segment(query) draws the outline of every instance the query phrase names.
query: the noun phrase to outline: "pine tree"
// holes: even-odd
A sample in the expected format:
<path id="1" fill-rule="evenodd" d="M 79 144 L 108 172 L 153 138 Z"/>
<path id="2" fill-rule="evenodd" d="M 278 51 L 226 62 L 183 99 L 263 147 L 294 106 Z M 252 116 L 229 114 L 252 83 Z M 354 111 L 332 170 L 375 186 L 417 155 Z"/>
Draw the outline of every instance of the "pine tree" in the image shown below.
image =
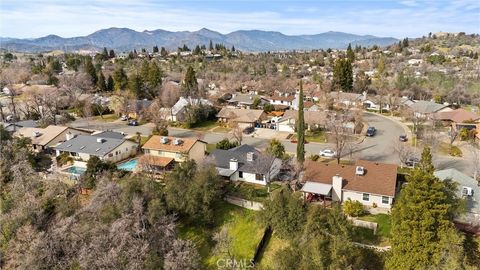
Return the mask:
<path id="1" fill-rule="evenodd" d="M 98 77 L 97 85 L 97 89 L 101 92 L 103 92 L 107 91 L 107 86 L 104 74 L 100 71 Z"/>
<path id="2" fill-rule="evenodd" d="M 151 87 L 155 87 L 161 84 L 162 82 L 162 78 L 163 74 L 161 70 L 156 63 L 154 61 L 150 63 L 149 70 L 147 78 L 147 80 L 149 83 Z"/>
<path id="3" fill-rule="evenodd" d="M 124 90 L 127 86 L 128 82 L 128 78 L 124 71 L 122 67 L 120 67 L 116 69 L 113 74 L 114 85 L 114 89 L 117 90 Z"/>
<path id="4" fill-rule="evenodd" d="M 103 58 L 104 59 L 108 59 L 108 52 L 106 47 L 104 47 L 103 50 L 102 54 Z"/>
<path id="5" fill-rule="evenodd" d="M 454 228 L 453 219 L 459 208 L 460 201 L 456 196 L 456 186 L 448 181 L 441 181 L 433 175 L 433 167 L 429 148 L 425 146 L 420 164 L 407 179 L 409 183 L 404 186 L 392 211 L 392 229 L 391 234 L 392 246 L 391 255 L 387 260 L 387 269 L 461 269 L 463 258 L 462 238 Z"/>
<path id="6" fill-rule="evenodd" d="M 235 52 L 235 47 L 232 45 L 231 51 L 234 52 Z"/>
<path id="7" fill-rule="evenodd" d="M 137 74 L 132 74 L 128 80 L 128 87 L 131 92 L 134 93 L 137 98 L 140 99 L 146 98 L 143 92 L 143 82 L 141 77 Z"/>
<path id="8" fill-rule="evenodd" d="M 161 47 L 160 54 L 160 55 L 164 57 L 167 56 L 168 52 L 167 51 L 164 47 Z"/>
<path id="9" fill-rule="evenodd" d="M 348 60 L 352 63 L 355 61 L 355 54 L 353 50 L 352 49 L 351 44 L 349 44 L 347 48 L 346 55 Z"/>
<path id="10" fill-rule="evenodd" d="M 353 70 L 352 63 L 351 61 L 347 59 L 342 58 L 337 60 L 336 60 L 333 72 L 333 86 L 342 90 L 346 92 L 351 92 L 353 89 Z"/>
<path id="11" fill-rule="evenodd" d="M 107 79 L 106 90 L 110 92 L 114 90 L 114 81 L 111 75 L 109 75 Z"/>
<path id="12" fill-rule="evenodd" d="M 193 53 L 195 55 L 200 55 L 201 54 L 201 50 L 199 45 L 197 45 L 194 50 Z"/>
<path id="13" fill-rule="evenodd" d="M 153 53 L 158 53 L 159 51 L 159 50 L 158 46 L 154 46 L 153 49 Z"/>
<path id="14" fill-rule="evenodd" d="M 213 51 L 213 47 L 214 49 L 213 44 L 212 40 L 210 40 L 209 45 L 209 50 L 212 51 Z"/>
<path id="15" fill-rule="evenodd" d="M 198 91 L 198 83 L 197 81 L 195 72 L 192 66 L 188 66 L 182 86 L 183 94 L 186 97 L 197 97 Z"/>
<path id="16" fill-rule="evenodd" d="M 304 112 L 303 89 L 303 83 L 301 79 L 300 82 L 300 89 L 298 99 L 298 109 L 297 130 L 297 162 L 303 165 L 305 158 L 305 151 L 304 147 L 305 139 L 304 140 L 305 132 Z"/>
<path id="17" fill-rule="evenodd" d="M 113 49 L 112 48 L 109 52 L 109 57 L 110 59 L 115 58 L 115 53 Z"/>
<path id="18" fill-rule="evenodd" d="M 85 72 L 90 75 L 92 83 L 95 85 L 96 85 L 97 81 L 97 74 L 94 66 L 92 62 L 91 58 L 87 58 L 85 65 Z"/>

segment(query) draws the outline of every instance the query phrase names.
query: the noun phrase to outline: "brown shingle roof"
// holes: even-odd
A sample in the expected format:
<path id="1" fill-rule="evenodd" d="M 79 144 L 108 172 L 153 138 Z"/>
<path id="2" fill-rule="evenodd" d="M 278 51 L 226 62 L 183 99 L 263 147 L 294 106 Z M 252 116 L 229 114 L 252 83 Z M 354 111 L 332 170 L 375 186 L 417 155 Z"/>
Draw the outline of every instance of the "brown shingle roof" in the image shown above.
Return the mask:
<path id="1" fill-rule="evenodd" d="M 276 94 L 272 96 L 271 95 L 270 100 L 274 100 L 283 101 L 292 102 L 295 98 L 295 96 L 294 95 L 282 96 Z"/>
<path id="2" fill-rule="evenodd" d="M 304 119 L 305 123 L 312 125 L 322 125 L 326 123 L 326 112 L 322 111 L 304 111 Z M 298 111 L 294 110 L 287 110 L 283 116 L 283 119 L 293 119 L 297 120 L 298 118 Z"/>
<path id="3" fill-rule="evenodd" d="M 397 165 L 380 163 L 362 160 L 358 160 L 355 165 L 323 164 L 325 163 L 309 162 L 306 166 L 304 178 L 305 181 L 317 182 L 327 184 L 332 184 L 332 177 L 338 174 L 343 178 L 343 189 L 352 191 L 363 192 L 380 195 L 384 195 L 393 197 L 395 195 L 396 187 Z M 365 174 L 361 176 L 355 174 L 356 166 L 362 166 L 365 170 Z"/>
<path id="4" fill-rule="evenodd" d="M 264 120 L 266 117 L 266 115 L 263 110 L 251 109 L 241 109 L 227 108 L 225 107 L 221 109 L 221 110 L 217 115 L 217 117 L 221 118 L 225 118 L 236 122 L 248 123 L 252 123 L 258 121 Z"/>
<path id="5" fill-rule="evenodd" d="M 165 167 L 169 165 L 170 163 L 174 161 L 174 159 L 172 158 L 167 157 L 163 157 L 148 155 L 144 155 L 139 158 L 139 163 L 142 164 L 157 166 L 161 167 Z"/>
<path id="6" fill-rule="evenodd" d="M 452 121 L 456 123 L 462 123 L 462 122 L 471 120 L 475 121 L 479 119 L 480 117 L 477 115 L 462 108 L 460 108 L 455 110 L 449 111 L 439 112 L 435 114 L 435 117 L 440 120 L 447 120 Z"/>
<path id="7" fill-rule="evenodd" d="M 162 151 L 178 153 L 186 153 L 192 148 L 194 144 L 198 141 L 204 143 L 196 138 L 180 138 L 181 142 L 178 146 L 174 144 L 175 137 L 168 137 L 168 142 L 164 144 L 161 141 L 162 136 L 154 135 L 144 144 L 142 148 L 145 149 Z"/>

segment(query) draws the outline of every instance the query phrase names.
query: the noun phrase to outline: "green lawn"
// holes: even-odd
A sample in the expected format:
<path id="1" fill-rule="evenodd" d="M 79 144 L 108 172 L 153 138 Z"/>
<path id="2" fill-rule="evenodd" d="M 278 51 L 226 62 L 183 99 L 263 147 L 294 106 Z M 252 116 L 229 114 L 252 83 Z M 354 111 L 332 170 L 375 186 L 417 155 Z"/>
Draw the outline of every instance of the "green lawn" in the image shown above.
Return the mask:
<path id="1" fill-rule="evenodd" d="M 359 219 L 367 221 L 376 222 L 378 225 L 378 229 L 377 233 L 379 236 L 386 237 L 390 237 L 391 223 L 391 216 L 386 214 L 379 214 L 375 215 L 367 215 L 360 217 L 359 218 Z"/>
<path id="2" fill-rule="evenodd" d="M 195 125 L 195 126 L 190 129 L 201 131 L 207 131 L 218 126 L 220 124 L 215 120 L 207 120 L 209 121 L 204 121 Z"/>
<path id="3" fill-rule="evenodd" d="M 264 251 L 260 258 L 260 259 L 257 266 L 258 269 L 273 269 L 272 266 L 274 263 L 274 256 L 276 252 L 288 247 L 290 245 L 289 241 L 279 238 L 274 232 L 270 238 L 267 243 Z"/>
<path id="4" fill-rule="evenodd" d="M 120 118 L 117 115 L 113 114 L 106 114 L 108 115 L 103 115 L 103 119 L 101 116 L 95 116 L 94 119 L 100 121 L 108 122 L 112 122 L 117 120 Z"/>
<path id="5" fill-rule="evenodd" d="M 218 205 L 215 214 L 212 227 L 207 227 L 199 226 L 195 224 L 185 224 L 180 221 L 179 228 L 179 233 L 180 237 L 193 241 L 199 250 L 200 255 L 204 266 L 203 268 L 210 269 L 216 269 L 216 261 L 220 258 L 220 254 L 214 254 L 215 243 L 212 239 L 214 233 L 220 230 L 223 226 L 227 226 L 231 237 L 233 241 L 232 246 L 232 250 L 235 257 L 239 259 L 249 259 L 253 258 L 255 249 L 263 235 L 264 228 L 260 225 L 256 219 L 256 212 L 239 207 L 222 201 Z"/>
<path id="6" fill-rule="evenodd" d="M 219 126 L 215 128 L 211 131 L 214 132 L 223 133 L 227 133 L 231 131 L 231 128 L 220 126 Z"/>
<path id="7" fill-rule="evenodd" d="M 461 150 L 461 149 L 456 146 L 450 145 L 449 143 L 441 142 L 439 146 L 439 151 L 444 154 L 447 155 L 459 157 L 461 157 L 463 154 Z"/>
<path id="8" fill-rule="evenodd" d="M 216 144 L 207 144 L 206 149 L 207 152 L 209 153 L 213 152 L 216 148 Z"/>
<path id="9" fill-rule="evenodd" d="M 242 198 L 244 199 L 262 202 L 269 198 L 269 195 L 267 187 L 243 182 L 239 182 L 235 183 L 233 182 L 229 182 L 226 187 L 227 193 L 230 195 Z M 270 186 L 270 191 L 273 192 L 281 187 L 279 184 L 273 183 Z"/>
<path id="10" fill-rule="evenodd" d="M 389 240 L 391 227 L 390 215 L 384 214 L 378 214 L 376 215 L 367 215 L 358 218 L 366 221 L 376 222 L 378 225 L 377 233 L 378 234 L 374 235 L 372 230 L 366 228 L 358 227 L 354 227 L 353 236 L 353 240 L 357 242 L 374 245 L 385 246 L 390 244 Z"/>
<path id="11" fill-rule="evenodd" d="M 327 138 L 326 134 L 322 131 L 309 131 L 307 130 L 305 134 L 305 140 L 308 142 L 314 142 L 323 143 L 327 142 Z M 296 142 L 297 137 L 296 133 L 295 135 L 294 133 L 293 136 L 291 136 L 290 140 L 295 140 Z"/>

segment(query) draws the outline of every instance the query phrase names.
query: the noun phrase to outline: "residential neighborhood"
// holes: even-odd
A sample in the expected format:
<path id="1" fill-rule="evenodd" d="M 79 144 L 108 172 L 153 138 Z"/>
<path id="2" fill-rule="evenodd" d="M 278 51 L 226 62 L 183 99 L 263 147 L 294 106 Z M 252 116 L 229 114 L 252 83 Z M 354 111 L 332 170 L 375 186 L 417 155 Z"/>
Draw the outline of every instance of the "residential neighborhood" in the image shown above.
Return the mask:
<path id="1" fill-rule="evenodd" d="M 51 10 L 26 1 L 34 9 L 42 9 L 53 22 L 71 14 L 70 30 L 59 24 L 68 38 L 53 33 L 40 38 L 20 37 L 28 32 L 17 21 L 19 36 L 6 37 L 7 26 L 0 37 L 0 269 L 282 269 L 480 269 L 480 35 L 463 21 L 478 19 L 478 5 L 414 1 L 329 3 L 333 14 L 326 14 L 322 3 L 282 3 L 265 2 L 212 4 L 207 2 L 183 3 L 145 3 L 110 3 L 112 9 L 103 12 L 106 3 L 79 1 L 92 23 L 84 27 L 102 26 L 90 11 L 97 10 L 106 23 L 122 15 L 121 25 L 131 25 L 132 29 L 112 27 L 82 37 L 77 17 L 65 3 L 44 2 Z M 204 28 L 193 31 L 189 25 L 211 24 L 217 21 L 226 21 L 220 32 Z M 14 2 L 0 9 L 13 22 L 12 16 L 24 12 Z M 333 28 L 318 34 L 318 24 L 327 27 L 326 15 L 336 26 L 347 25 L 353 30 Z M 175 21 L 171 29 L 142 30 L 155 24 Z M 445 19 L 441 22 L 430 17 L 433 9 Z M 405 15 L 399 21 L 387 18 L 399 12 Z M 144 24 L 151 17 L 158 17 L 156 23 Z M 461 21 L 457 13 L 467 14 Z M 277 26 L 270 32 L 269 23 Z M 432 26 L 445 28 L 443 33 Z"/>

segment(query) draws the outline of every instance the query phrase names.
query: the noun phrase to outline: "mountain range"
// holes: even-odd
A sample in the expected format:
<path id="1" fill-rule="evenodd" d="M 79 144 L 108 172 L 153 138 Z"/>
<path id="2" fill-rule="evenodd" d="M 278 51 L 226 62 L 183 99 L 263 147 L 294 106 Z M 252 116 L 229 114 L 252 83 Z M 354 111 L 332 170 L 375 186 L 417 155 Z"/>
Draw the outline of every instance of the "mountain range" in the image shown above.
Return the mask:
<path id="1" fill-rule="evenodd" d="M 150 50 L 154 46 L 164 47 L 168 49 L 175 49 L 185 44 L 192 49 L 197 45 L 208 45 L 210 40 L 214 43 L 224 44 L 227 48 L 234 46 L 238 50 L 254 52 L 323 49 L 331 48 L 341 49 L 346 48 L 349 44 L 367 46 L 377 45 L 384 46 L 399 41 L 391 37 L 378 37 L 370 35 L 358 35 L 340 32 L 328 32 L 312 35 L 286 35 L 279 32 L 254 30 L 241 30 L 224 34 L 204 28 L 197 31 L 185 31 L 173 32 L 160 29 L 156 30 L 139 32 L 128 28 L 109 28 L 100 30 L 86 36 L 64 38 L 54 35 L 31 39 L 24 39 L 0 37 L 0 48 L 6 49 L 10 51 L 29 52 L 36 52 L 56 50 L 72 51 L 83 50 L 99 50 L 105 47 L 119 51 L 127 51 L 144 48 Z"/>

